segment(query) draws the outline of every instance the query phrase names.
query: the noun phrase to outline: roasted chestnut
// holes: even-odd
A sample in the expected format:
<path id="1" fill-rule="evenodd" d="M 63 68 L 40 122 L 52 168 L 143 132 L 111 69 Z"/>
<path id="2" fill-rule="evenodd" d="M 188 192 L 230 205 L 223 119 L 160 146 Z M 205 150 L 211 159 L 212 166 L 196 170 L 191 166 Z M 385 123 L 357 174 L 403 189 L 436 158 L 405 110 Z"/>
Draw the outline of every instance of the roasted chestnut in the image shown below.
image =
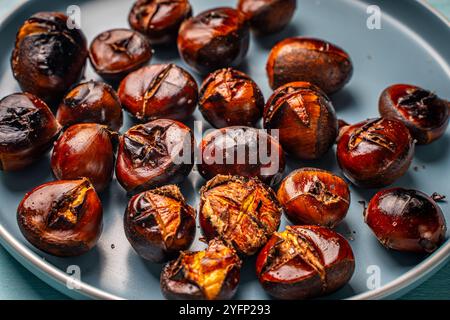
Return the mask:
<path id="1" fill-rule="evenodd" d="M 207 249 L 203 251 L 193 252 L 186 251 L 181 253 L 178 259 L 168 263 L 163 269 L 161 275 L 161 289 L 164 296 L 168 299 L 187 300 L 185 299 L 198 300 L 224 300 L 231 299 L 236 293 L 240 278 L 241 261 L 235 250 L 227 246 L 220 240 L 214 239 L 209 242 Z"/>
<path id="2" fill-rule="evenodd" d="M 230 68 L 218 70 L 210 74 L 204 81 L 200 90 L 199 109 L 206 120 L 212 125 L 217 128 L 232 126 L 242 125 L 255 127 L 258 120 L 261 118 L 264 107 L 264 98 L 261 91 L 255 82 L 246 74 L 237 70 Z"/>
<path id="3" fill-rule="evenodd" d="M 379 105 L 379 110 L 382 117 L 396 119 L 402 121 L 408 128 L 418 144 L 428 144 L 440 138 L 445 132 L 449 124 L 450 106 L 450 102 L 440 98 L 431 92 L 415 86 L 404 84 L 398 84 L 389 87 L 383 91 L 380 98 Z"/>
<path id="4" fill-rule="evenodd" d="M 284 209 L 284 212 L 289 220 L 295 224 L 308 225 L 320 225 L 332 228 L 344 219 L 350 206 L 350 193 L 348 185 L 342 178 L 324 170 L 313 168 L 303 168 L 295 171 L 288 175 L 283 181 L 277 193 L 277 197 Z"/>
<path id="5" fill-rule="evenodd" d="M 328 42 L 318 39 L 302 37 L 295 37 L 283 40 L 273 47 L 269 56 L 266 67 L 270 86 L 274 89 L 291 82 L 298 81 L 305 81 L 310 82 L 318 86 L 328 94 L 334 93 L 342 88 L 350 79 L 353 72 L 353 68 L 351 60 L 348 54 L 340 48 Z"/>
<path id="6" fill-rule="evenodd" d="M 116 167 L 116 176 L 119 182 L 128 193 L 133 194 L 156 187 L 171 183 L 177 184 L 184 180 L 188 175 L 193 167 L 194 159 L 194 138 L 190 128 L 181 123 L 173 120 L 164 119 L 160 119 L 148 123 L 135 126 L 129 129 L 124 135 L 119 138 L 119 143 Z"/>
<path id="7" fill-rule="evenodd" d="M 263 35 L 279 32 L 287 26 L 291 20 L 296 10 L 296 0 L 239 0 L 238 9 L 244 13 L 247 17 L 249 19 L 252 30 L 258 34 Z"/>
<path id="8" fill-rule="evenodd" d="M 308 299 L 332 293 L 347 283 L 353 275 L 355 267 L 355 259 L 350 245 L 342 236 L 328 228 L 317 226 L 287 226 L 285 231 L 274 234 L 258 255 L 256 265 L 256 270 L 259 280 L 265 291 L 276 298 L 281 299 Z"/>
<path id="9" fill-rule="evenodd" d="M 269 130 L 274 129 L 278 129 L 280 142 L 284 150 L 291 155 L 300 159 L 317 159 L 321 157 L 331 148 L 335 141 L 338 133 L 338 123 L 333 105 L 327 96 L 319 89 L 310 83 L 302 82 L 294 82 L 285 85 L 277 89 L 269 99 L 266 104 L 264 111 L 264 127 Z"/>
<path id="10" fill-rule="evenodd" d="M 95 37 L 90 46 L 89 53 L 89 57 L 92 65 L 97 74 L 107 81 L 113 82 L 117 82 L 121 80 L 129 73 L 138 69 L 146 64 L 151 60 L 153 53 L 150 43 L 145 36 L 135 31 L 127 29 L 114 29 L 103 32 Z"/>
<path id="11" fill-rule="evenodd" d="M 67 127 L 79 123 L 97 123 L 106 125 L 112 130 L 117 131 L 121 128 L 123 121 L 123 116 L 120 101 L 114 89 L 109 85 L 102 82 L 90 81 L 78 85 L 69 92 L 62 101 L 57 111 L 56 118 L 61 125 Z"/>
<path id="12" fill-rule="evenodd" d="M 280 182 L 285 168 L 285 160 L 284 153 L 278 142 L 264 131 L 248 127 L 229 127 L 214 131 L 206 135 L 199 147 L 200 161 L 197 165 L 200 174 L 206 179 L 210 179 L 219 174 L 224 175 L 240 175 L 246 177 L 259 177 L 261 180 L 269 185 L 275 185 Z"/>
<path id="13" fill-rule="evenodd" d="M 185 200 L 178 187 L 174 185 L 168 185 L 160 188 L 141 193 L 131 198 L 124 216 L 124 226 L 126 237 L 136 252 L 144 259 L 157 263 L 161 263 L 176 258 L 180 251 L 188 249 L 193 241 L 196 233 L 196 214 L 194 209 L 185 202 Z"/>
<path id="14" fill-rule="evenodd" d="M 23 91 L 29 92 L 39 97 L 48 103 L 58 102 L 70 87 L 82 78 L 88 54 L 87 43 L 84 35 L 79 28 L 68 28 L 68 17 L 62 13 L 54 12 L 39 12 L 30 17 L 20 28 L 17 34 L 15 45 L 12 55 L 11 62 L 13 74 Z"/>
<path id="15" fill-rule="evenodd" d="M 148 121 L 165 118 L 181 121 L 189 117 L 194 111 L 196 107 L 198 99 L 198 87 L 194 78 L 185 70 L 173 64 L 161 64 L 144 67 L 128 75 L 121 83 L 118 90 L 120 100 L 124 108 L 139 121 Z"/>
<path id="16" fill-rule="evenodd" d="M 180 28 L 177 42 L 180 55 L 186 63 L 199 72 L 205 74 L 224 67 L 235 66 L 239 65 L 246 56 L 249 46 L 249 27 L 244 14 L 238 10 L 232 8 L 222 7 L 202 12 L 198 15 L 183 22 Z"/>
<path id="17" fill-rule="evenodd" d="M 219 238 L 228 245 L 234 247 L 239 254 L 249 256 L 255 254 L 268 240 L 273 233 L 278 230 L 282 211 L 274 192 L 257 178 L 248 178 L 237 176 L 230 176 L 218 175 L 201 188 L 200 209 L 200 224 L 204 234 L 207 239 Z"/>
<path id="18" fill-rule="evenodd" d="M 103 191 L 110 183 L 114 169 L 114 152 L 113 141 L 117 135 L 108 130 L 106 126 L 90 123 L 73 125 L 66 130 L 56 142 L 51 157 L 51 165 L 54 176 L 60 180 L 67 180 L 76 179 L 84 177 L 89 179 L 94 186 L 97 192 Z"/>
<path id="19" fill-rule="evenodd" d="M 370 119 L 348 127 L 343 129 L 338 142 L 337 149 L 337 160 L 346 177 L 353 183 L 358 186 L 368 188 L 380 188 L 391 184 L 406 173 L 411 163 L 414 154 L 415 144 L 406 126 L 401 121 L 379 118 L 377 119 Z"/>
<path id="20" fill-rule="evenodd" d="M 16 93 L 8 96 L 0 100 L 0 170 L 9 171 L 13 171 L 23 169 L 41 157 L 51 146 L 53 142 L 57 137 L 60 131 L 60 126 L 44 101 L 29 93 Z"/>
<path id="21" fill-rule="evenodd" d="M 167 44 L 176 41 L 179 28 L 182 22 L 192 15 L 192 9 L 188 0 L 178 0 L 174 1 L 160 0 L 137 0 L 134 4 L 129 14 L 128 19 L 130 26 L 135 30 L 140 32 L 148 37 L 152 44 Z"/>
<path id="22" fill-rule="evenodd" d="M 43 251 L 56 256 L 75 256 L 83 254 L 95 246 L 100 236 L 102 229 L 102 218 L 103 212 L 101 203 L 93 187 L 87 178 L 77 180 L 54 181 L 41 185 L 25 195 L 17 210 L 17 219 L 20 230 L 26 239 L 34 246 Z"/>
<path id="23" fill-rule="evenodd" d="M 365 211 L 365 221 L 372 230 L 378 239 L 385 247 L 396 250 L 423 253 L 430 253 L 436 250 L 445 240 L 446 228 L 446 224 L 444 216 L 441 209 L 434 200 L 422 192 L 414 190 L 409 190 L 401 188 L 393 188 L 378 192 L 370 201 Z"/>

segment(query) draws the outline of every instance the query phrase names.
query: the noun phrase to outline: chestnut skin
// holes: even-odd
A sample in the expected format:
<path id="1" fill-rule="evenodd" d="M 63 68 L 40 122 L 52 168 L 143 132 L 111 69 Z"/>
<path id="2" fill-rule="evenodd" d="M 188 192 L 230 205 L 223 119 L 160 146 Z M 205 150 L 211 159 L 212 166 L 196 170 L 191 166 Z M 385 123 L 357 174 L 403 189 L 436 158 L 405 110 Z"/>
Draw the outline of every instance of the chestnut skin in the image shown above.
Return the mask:
<path id="1" fill-rule="evenodd" d="M 277 193 L 277 197 L 284 210 L 285 215 L 292 223 L 302 225 L 320 225 L 333 228 L 345 218 L 350 205 L 350 191 L 348 185 L 345 180 L 331 172 L 314 168 L 301 168 L 289 174 L 282 182 Z"/>
<path id="2" fill-rule="evenodd" d="M 252 31 L 259 35 L 266 35 L 282 31 L 291 21 L 296 9 L 297 3 L 296 5 L 297 0 L 239 0 L 238 5 L 238 9 L 245 14 L 250 23 Z"/>
<path id="3" fill-rule="evenodd" d="M 89 179 L 94 186 L 96 191 L 100 192 L 107 188 L 112 178 L 114 170 L 114 148 L 113 143 L 118 135 L 108 130 L 107 126 L 90 123 L 84 123 L 82 124 L 76 124 L 68 128 L 59 138 L 56 142 L 51 157 L 51 168 L 56 179 L 63 180 L 70 180 L 85 177 Z"/>
<path id="4" fill-rule="evenodd" d="M 375 119 L 371 119 L 343 128 L 337 146 L 337 160 L 345 176 L 354 184 L 360 187 L 367 188 L 381 188 L 389 185 L 405 174 L 411 164 L 415 148 L 415 143 L 406 126 L 400 121 L 390 119 L 379 118 Z"/>
<path id="5" fill-rule="evenodd" d="M 180 28 L 177 42 L 180 55 L 185 62 L 195 70 L 200 73 L 205 74 L 221 68 L 239 65 L 245 57 L 248 51 L 250 38 L 249 25 L 245 18 L 244 14 L 238 10 L 227 7 L 221 7 L 205 11 L 194 17 L 184 21 Z"/>
<path id="6" fill-rule="evenodd" d="M 173 64 L 159 64 L 144 67 L 128 75 L 120 84 L 118 91 L 119 98 L 124 108 L 135 118 L 140 122 L 144 122 L 159 119 L 169 119 L 181 121 L 186 120 L 194 111 L 196 107 L 198 99 L 198 87 L 194 78 L 186 71 L 180 67 Z"/>
<path id="7" fill-rule="evenodd" d="M 338 122 L 333 105 L 330 100 L 322 91 L 312 84 L 305 82 L 293 82 L 285 85 L 277 89 L 268 100 L 265 107 L 263 116 L 264 122 L 264 128 L 269 130 L 274 129 L 279 129 L 279 140 L 285 151 L 295 158 L 306 160 L 312 160 L 321 158 L 332 146 L 336 140 L 338 132 Z"/>
<path id="8" fill-rule="evenodd" d="M 276 185 L 281 181 L 285 166 L 285 158 L 283 150 L 277 140 L 272 137 L 262 130 L 243 126 L 236 126 L 219 129 L 207 134 L 201 142 L 199 148 L 201 160 L 197 165 L 199 173 L 207 180 L 211 179 L 219 174 L 224 175 L 240 175 L 246 177 L 257 177 L 261 180 L 269 185 Z"/>
<path id="9" fill-rule="evenodd" d="M 123 135 L 119 137 L 119 143 L 116 167 L 116 176 L 119 182 L 122 186 L 129 194 L 133 194 L 170 183 L 177 184 L 183 181 L 189 174 L 192 169 L 194 161 L 194 150 L 195 144 L 193 135 L 190 128 L 181 123 L 173 120 L 165 119 L 160 119 L 144 124 L 137 125 L 131 128 Z"/>
<path id="10" fill-rule="evenodd" d="M 196 232 L 196 213 L 194 209 L 185 202 L 185 200 L 178 187 L 174 185 L 168 185 L 162 187 L 141 193 L 132 197 L 129 203 L 124 216 L 124 228 L 127 239 L 140 257 L 155 263 L 161 263 L 176 258 L 180 251 L 188 249 L 193 242 Z"/>
<path id="11" fill-rule="evenodd" d="M 230 68 L 226 68 L 217 70 L 209 75 L 204 81 L 200 90 L 199 109 L 205 119 L 213 126 L 217 128 L 242 125 L 246 126 L 255 127 L 257 122 L 261 118 L 264 107 L 264 98 L 262 93 L 257 84 L 246 74 L 237 70 Z"/>
<path id="12" fill-rule="evenodd" d="M 102 231 L 102 222 L 103 210 L 100 200 L 88 179 L 84 178 L 77 180 L 66 180 L 49 182 L 37 187 L 25 195 L 17 210 L 17 219 L 20 230 L 24 236 L 32 245 L 41 250 L 52 255 L 63 257 L 77 256 L 87 252 L 95 246 Z"/>
<path id="13" fill-rule="evenodd" d="M 175 43 L 178 35 L 178 31 L 182 22 L 192 16 L 192 8 L 188 0 L 177 0 L 173 1 L 161 0 L 139 0 L 134 3 L 128 17 L 129 25 L 135 30 L 142 33 L 149 39 L 152 44 L 158 45 Z"/>
<path id="14" fill-rule="evenodd" d="M 444 241 L 447 228 L 444 216 L 441 209 L 432 198 L 419 191 L 400 188 L 393 188 L 391 189 L 379 191 L 370 201 L 364 213 L 365 221 L 383 246 L 394 250 L 421 253 L 430 253 L 436 250 Z"/>
<path id="15" fill-rule="evenodd" d="M 109 85 L 105 83 L 96 81 L 89 81 L 77 85 L 73 89 L 68 92 L 60 104 L 57 111 L 56 117 L 58 121 L 62 126 L 67 127 L 79 123 L 96 123 L 105 125 L 114 131 L 119 131 L 123 123 L 123 113 L 119 99 L 114 89 Z"/>
<path id="16" fill-rule="evenodd" d="M 103 32 L 96 36 L 90 45 L 89 54 L 90 61 L 96 73 L 100 75 L 105 81 L 115 83 L 120 81 L 129 73 L 138 69 L 146 64 L 151 60 L 153 53 L 150 43 L 145 36 L 133 30 L 125 29 L 112 29 Z"/>
<path id="17" fill-rule="evenodd" d="M 204 236 L 208 239 L 219 238 L 229 246 L 233 246 L 240 255 L 247 256 L 254 255 L 268 240 L 275 231 L 279 228 L 282 210 L 274 192 L 257 178 L 247 178 L 239 176 L 231 176 L 217 175 L 200 189 L 200 201 L 199 220 Z"/>
<path id="18" fill-rule="evenodd" d="M 416 86 L 405 84 L 396 84 L 385 89 L 380 96 L 379 105 L 379 110 L 382 117 L 396 119 L 402 121 L 408 128 L 418 144 L 428 144 L 440 138 L 445 132 L 449 124 L 450 110 L 450 102 L 440 98 L 433 93 Z"/>
<path id="19" fill-rule="evenodd" d="M 27 19 L 18 31 L 11 60 L 12 71 L 22 90 L 33 94 L 50 104 L 57 103 L 72 85 L 76 83 L 83 77 L 86 61 L 88 56 L 87 41 L 82 31 L 78 28 L 68 29 L 68 17 L 62 13 L 56 12 L 39 12 Z"/>
<path id="20" fill-rule="evenodd" d="M 320 226 L 287 226 L 285 231 L 275 233 L 260 252 L 256 262 L 256 272 L 260 282 L 266 292 L 278 299 L 308 299 L 332 293 L 347 283 L 353 275 L 355 267 L 355 259 L 350 245 L 342 236 L 328 228 Z"/>
<path id="21" fill-rule="evenodd" d="M 274 90 L 279 87 L 288 83 L 296 81 L 305 81 L 313 83 L 322 89 L 325 93 L 330 94 L 337 92 L 341 89 L 350 81 L 353 71 L 353 67 L 352 62 L 348 54 L 342 49 L 333 44 L 319 39 L 303 37 L 296 37 L 286 39 L 275 45 L 271 51 L 268 59 L 266 68 L 270 86 Z"/>
<path id="22" fill-rule="evenodd" d="M 16 93 L 5 97 L 0 100 L 0 170 L 9 171 L 15 171 L 23 169 L 42 157 L 60 133 L 61 127 L 45 102 L 30 93 Z"/>
<path id="23" fill-rule="evenodd" d="M 208 247 L 203 251 L 193 252 L 185 251 L 180 254 L 179 258 L 166 264 L 162 271 L 160 281 L 162 294 L 168 299 L 173 300 L 230 300 L 236 293 L 240 278 L 240 273 L 242 262 L 233 248 L 227 246 L 221 241 L 217 239 L 213 239 L 208 243 Z"/>

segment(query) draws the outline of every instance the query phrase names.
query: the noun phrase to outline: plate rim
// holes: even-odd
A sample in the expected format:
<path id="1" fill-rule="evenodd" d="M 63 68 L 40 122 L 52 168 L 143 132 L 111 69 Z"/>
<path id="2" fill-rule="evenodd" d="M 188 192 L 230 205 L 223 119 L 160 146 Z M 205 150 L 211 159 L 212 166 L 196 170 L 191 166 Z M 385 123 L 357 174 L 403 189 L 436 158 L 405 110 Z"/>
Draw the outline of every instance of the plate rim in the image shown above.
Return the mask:
<path id="1" fill-rule="evenodd" d="M 0 244 L 22 265 L 29 271 L 43 281 L 61 293 L 72 298 L 81 299 L 85 298 L 113 300 L 124 300 L 124 298 L 93 286 L 81 281 L 77 282 L 77 288 L 69 289 L 66 284 L 74 281 L 69 275 L 46 261 L 24 245 L 0 224 Z M 376 289 L 372 290 L 349 297 L 348 300 L 359 300 L 382 299 L 391 297 L 419 284 L 443 266 L 450 258 L 450 238 L 438 250 L 423 261 L 401 276 Z M 13 18 L 16 13 L 26 5 L 35 0 L 18 0 L 20 1 L 2 16 L 0 16 L 0 29 Z M 450 28 L 450 20 L 425 0 L 414 0 L 426 10 L 430 12 L 445 25 Z"/>

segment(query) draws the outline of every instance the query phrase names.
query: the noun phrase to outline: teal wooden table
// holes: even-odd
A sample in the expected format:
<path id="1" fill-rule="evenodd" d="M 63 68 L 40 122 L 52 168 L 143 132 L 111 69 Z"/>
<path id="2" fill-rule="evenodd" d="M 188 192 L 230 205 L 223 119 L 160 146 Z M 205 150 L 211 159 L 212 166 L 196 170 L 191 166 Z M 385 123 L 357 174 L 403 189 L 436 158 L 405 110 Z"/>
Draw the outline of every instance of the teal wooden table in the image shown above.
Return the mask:
<path id="1" fill-rule="evenodd" d="M 17 262 L 0 246 L 0 299 L 67 299 L 67 298 L 37 278 L 29 272 Z M 430 279 L 403 297 L 402 299 L 446 299 L 450 300 L 450 263 Z M 429 0 L 429 3 L 442 12 L 450 19 L 450 0 Z M 0 18 L 19 1 L 15 0 L 0 0 Z"/>

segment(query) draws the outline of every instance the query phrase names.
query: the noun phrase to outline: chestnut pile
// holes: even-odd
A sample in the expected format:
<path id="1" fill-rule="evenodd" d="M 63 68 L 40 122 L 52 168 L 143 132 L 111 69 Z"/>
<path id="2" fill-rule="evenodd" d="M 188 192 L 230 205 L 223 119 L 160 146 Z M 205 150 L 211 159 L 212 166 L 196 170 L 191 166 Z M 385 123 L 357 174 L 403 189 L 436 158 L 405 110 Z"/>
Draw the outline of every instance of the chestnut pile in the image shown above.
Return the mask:
<path id="1" fill-rule="evenodd" d="M 24 170 L 43 157 L 52 146 L 51 167 L 55 180 L 38 186 L 25 195 L 17 210 L 17 221 L 22 234 L 32 245 L 48 254 L 65 257 L 83 254 L 95 246 L 102 231 L 102 193 L 113 183 L 119 183 L 130 198 L 123 217 L 124 232 L 135 253 L 152 263 L 163 263 L 160 281 L 162 294 L 169 299 L 231 299 L 238 289 L 241 268 L 249 256 L 256 256 L 256 274 L 263 289 L 277 299 L 305 299 L 330 294 L 348 283 L 355 271 L 355 258 L 349 241 L 332 229 L 345 219 L 351 204 L 350 184 L 337 174 L 314 167 L 301 168 L 284 175 L 287 160 L 313 161 L 323 158 L 337 144 L 336 157 L 343 174 L 354 186 L 361 188 L 379 188 L 391 185 L 407 172 L 413 159 L 416 144 L 429 144 L 442 137 L 449 124 L 450 102 L 429 91 L 413 85 L 396 84 L 383 91 L 379 100 L 380 117 L 350 125 L 338 120 L 330 95 L 340 90 L 352 79 L 353 65 L 349 53 L 329 41 L 296 36 L 280 41 L 268 54 L 266 69 L 269 85 L 274 91 L 266 102 L 259 85 L 238 67 L 246 60 L 252 32 L 258 37 L 279 32 L 288 26 L 296 11 L 297 0 L 239 0 L 236 7 L 218 7 L 192 16 L 193 9 L 188 0 L 136 0 L 127 16 L 131 29 L 112 29 L 101 32 L 88 44 L 82 30 L 67 28 L 67 16 L 55 12 L 35 13 L 20 27 L 11 59 L 13 73 L 23 92 L 9 95 L 0 100 L 0 171 Z M 432 253 L 445 241 L 446 223 L 440 206 L 424 192 L 399 188 L 378 191 L 364 211 L 365 222 L 384 246 L 393 250 Z M 160 46 L 176 47 L 185 64 L 204 78 L 200 88 L 189 70 L 172 63 L 148 64 Z M 192 172 L 196 160 L 198 173 L 206 181 L 198 191 L 200 199 L 198 211 L 189 205 L 182 193 L 183 183 Z M 204 136 L 197 147 L 190 119 L 198 104 L 201 115 L 215 129 Z M 197 214 L 207 248 L 195 252 L 189 250 L 196 236 Z M 102 80 L 82 81 L 87 60 Z M 135 122 L 120 133 L 123 123 L 123 109 Z M 282 214 L 293 224 L 279 230 Z M 243 160 L 236 157 L 242 149 L 247 153 Z M 257 130 L 260 120 L 267 131 Z"/>

